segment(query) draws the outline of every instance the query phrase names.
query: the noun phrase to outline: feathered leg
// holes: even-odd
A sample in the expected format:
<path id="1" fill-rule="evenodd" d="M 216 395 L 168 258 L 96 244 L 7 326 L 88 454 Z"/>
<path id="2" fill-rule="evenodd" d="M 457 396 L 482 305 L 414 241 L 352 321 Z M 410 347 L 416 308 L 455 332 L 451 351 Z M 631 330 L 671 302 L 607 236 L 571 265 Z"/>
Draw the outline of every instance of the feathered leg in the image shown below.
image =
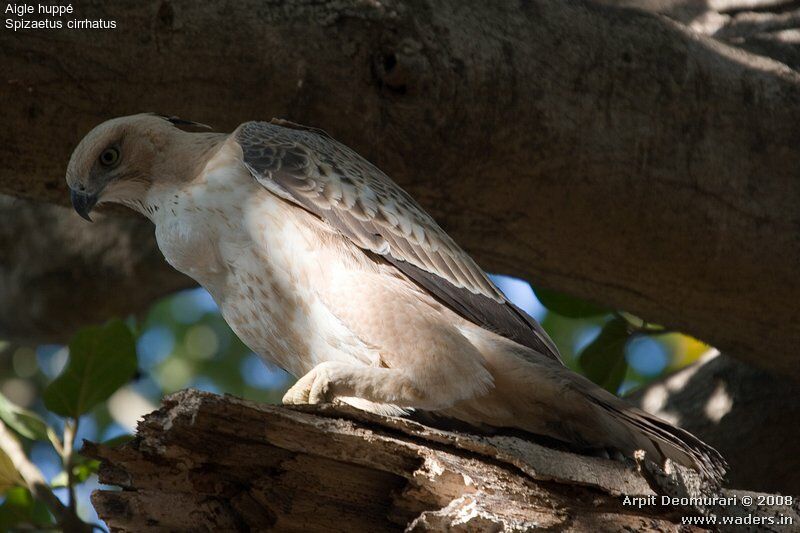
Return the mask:
<path id="1" fill-rule="evenodd" d="M 405 408 L 416 408 L 430 410 L 446 409 L 454 404 L 453 398 L 436 390 L 432 390 L 419 386 L 420 380 L 415 378 L 413 374 L 405 370 L 365 366 L 333 361 L 327 361 L 319 364 L 298 380 L 283 397 L 283 404 L 314 404 L 330 402 L 335 399 L 340 399 L 345 401 L 349 398 L 356 398 L 377 404 L 389 404 Z"/>

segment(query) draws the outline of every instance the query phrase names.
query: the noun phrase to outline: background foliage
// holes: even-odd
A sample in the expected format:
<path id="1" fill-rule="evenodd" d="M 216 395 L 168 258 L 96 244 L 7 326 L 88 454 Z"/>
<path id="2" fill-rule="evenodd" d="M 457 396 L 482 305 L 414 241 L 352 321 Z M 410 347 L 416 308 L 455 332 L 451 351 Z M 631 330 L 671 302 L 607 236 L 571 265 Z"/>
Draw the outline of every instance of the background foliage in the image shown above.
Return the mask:
<path id="1" fill-rule="evenodd" d="M 67 504 L 72 500 L 82 518 L 91 523 L 99 523 L 88 498 L 97 485 L 95 472 L 97 464 L 71 452 L 73 437 L 79 451 L 83 439 L 98 441 L 129 438 L 139 417 L 155 408 L 163 395 L 188 387 L 219 393 L 228 393 L 254 400 L 277 403 L 294 379 L 279 368 L 265 364 L 234 335 L 222 319 L 211 297 L 200 288 L 170 296 L 152 307 L 146 317 L 88 327 L 78 332 L 68 345 L 22 346 L 0 341 L 0 418 L 18 435 L 29 458 L 41 469 L 57 496 Z M 623 393 L 696 360 L 708 347 L 688 337 L 645 323 L 629 314 L 606 309 L 505 276 L 492 277 L 515 303 L 539 320 L 556 343 L 567 365 L 615 393 Z M 31 497 L 6 455 L 0 453 L 0 492 L 4 496 L 0 511 L 0 531 L 19 526 L 52 527 L 53 519 L 46 508 Z"/>

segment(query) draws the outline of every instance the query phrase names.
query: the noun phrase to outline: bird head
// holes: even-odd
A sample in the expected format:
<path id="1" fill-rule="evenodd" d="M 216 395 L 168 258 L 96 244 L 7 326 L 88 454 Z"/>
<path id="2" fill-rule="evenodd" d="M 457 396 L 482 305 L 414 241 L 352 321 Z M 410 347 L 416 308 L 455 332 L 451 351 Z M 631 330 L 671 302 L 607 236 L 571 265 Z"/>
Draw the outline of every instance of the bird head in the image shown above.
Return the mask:
<path id="1" fill-rule="evenodd" d="M 98 125 L 83 138 L 73 152 L 68 165 L 66 176 L 72 204 L 78 214 L 91 222 L 90 212 L 98 203 L 113 202 L 120 203 L 133 207 L 143 199 L 156 180 L 169 179 L 172 170 L 167 163 L 170 159 L 163 155 L 169 151 L 179 130 L 175 126 L 203 125 L 171 117 L 148 113 L 116 118 Z"/>

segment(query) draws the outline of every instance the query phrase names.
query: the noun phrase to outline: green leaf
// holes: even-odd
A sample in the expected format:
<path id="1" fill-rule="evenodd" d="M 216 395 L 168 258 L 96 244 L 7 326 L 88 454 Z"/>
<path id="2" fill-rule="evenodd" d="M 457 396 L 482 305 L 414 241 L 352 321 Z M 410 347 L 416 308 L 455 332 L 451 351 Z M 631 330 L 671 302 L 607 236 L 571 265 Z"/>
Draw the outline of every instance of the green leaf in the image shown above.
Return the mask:
<path id="1" fill-rule="evenodd" d="M 74 465 L 72 471 L 75 484 L 79 484 L 84 482 L 92 475 L 98 472 L 100 464 L 99 460 L 88 459 Z M 66 487 L 68 483 L 67 471 L 62 471 L 51 480 L 51 485 L 53 488 Z"/>
<path id="2" fill-rule="evenodd" d="M 44 529 L 54 524 L 52 517 L 44 504 L 34 499 L 28 489 L 24 487 L 15 487 L 7 492 L 5 496 L 5 500 L 0 507 L 0 531 L 10 531 L 16 529 L 20 525 L 32 526 L 36 529 Z"/>
<path id="3" fill-rule="evenodd" d="M 612 311 L 607 309 L 562 293 L 542 288 L 532 287 L 537 298 L 544 307 L 551 311 L 570 318 L 586 318 L 608 314 Z"/>
<path id="4" fill-rule="evenodd" d="M 69 344 L 69 362 L 63 371 L 44 391 L 43 395 L 45 406 L 50 410 L 64 417 L 78 418 L 99 403 L 111 396 L 114 392 L 133 378 L 137 370 L 137 362 L 134 338 L 126 325 L 121 321 L 115 320 L 101 327 L 88 327 L 81 330 L 73 337 Z"/>
<path id="5" fill-rule="evenodd" d="M 627 327 L 627 323 L 624 319 L 617 317 L 608 322 L 603 328 L 597 338 L 584 348 L 579 355 L 578 360 L 584 374 L 594 382 L 612 393 L 616 393 L 624 378 L 628 367 L 625 355 L 625 346 L 630 336 Z"/>
<path id="6" fill-rule="evenodd" d="M 60 488 L 68 486 L 68 478 L 66 470 L 62 470 L 50 480 L 50 486 L 53 488 Z"/>
<path id="7" fill-rule="evenodd" d="M 32 440 L 48 440 L 48 425 L 35 413 L 19 406 L 7 399 L 4 395 L 0 394 L 0 419 L 22 436 Z"/>
<path id="8" fill-rule="evenodd" d="M 77 483 L 81 483 L 87 480 L 92 475 L 98 472 L 101 461 L 92 459 L 77 465 L 73 468 L 73 476 Z"/>
<path id="9" fill-rule="evenodd" d="M 6 493 L 11 489 L 18 486 L 24 485 L 24 481 L 22 479 L 11 459 L 4 451 L 0 450 L 0 496 Z"/>

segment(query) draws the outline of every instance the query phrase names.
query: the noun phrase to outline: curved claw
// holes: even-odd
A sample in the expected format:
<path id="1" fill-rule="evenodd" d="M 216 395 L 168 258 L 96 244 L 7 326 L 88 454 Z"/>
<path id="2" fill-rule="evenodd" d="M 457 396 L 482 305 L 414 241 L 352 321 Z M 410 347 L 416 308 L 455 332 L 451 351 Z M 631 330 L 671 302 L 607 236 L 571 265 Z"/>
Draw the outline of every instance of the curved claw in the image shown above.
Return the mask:
<path id="1" fill-rule="evenodd" d="M 283 397 L 282 402 L 289 405 L 330 403 L 333 398 L 332 391 L 332 363 L 326 362 L 318 365 L 298 380 L 286 393 Z"/>

